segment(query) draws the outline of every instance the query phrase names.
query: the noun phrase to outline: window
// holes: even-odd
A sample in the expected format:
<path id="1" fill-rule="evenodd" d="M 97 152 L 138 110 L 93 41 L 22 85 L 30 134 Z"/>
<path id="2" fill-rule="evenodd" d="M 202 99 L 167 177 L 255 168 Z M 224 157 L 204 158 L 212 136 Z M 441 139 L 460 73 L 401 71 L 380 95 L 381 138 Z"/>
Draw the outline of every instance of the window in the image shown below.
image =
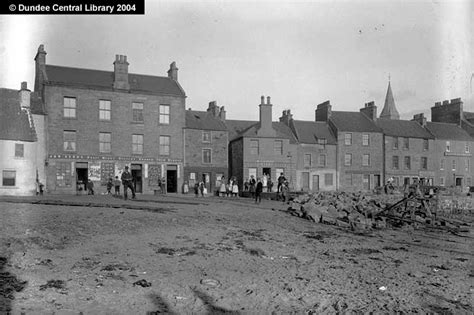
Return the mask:
<path id="1" fill-rule="evenodd" d="M 132 137 L 132 154 L 143 154 L 143 135 L 135 134 L 133 134 Z M 160 139 L 161 141 L 161 136 Z"/>
<path id="2" fill-rule="evenodd" d="M 259 141 L 257 140 L 250 140 L 250 154 L 254 155 L 258 155 L 259 153 Z"/>
<path id="3" fill-rule="evenodd" d="M 317 141 L 318 144 L 321 145 L 325 146 L 327 143 L 327 139 L 325 138 L 318 138 Z"/>
<path id="4" fill-rule="evenodd" d="M 427 170 L 428 166 L 428 158 L 426 157 L 421 157 L 421 169 L 423 170 Z"/>
<path id="5" fill-rule="evenodd" d="M 331 173 L 325 173 L 324 175 L 325 185 L 328 186 L 332 186 L 333 184 L 333 174 Z"/>
<path id="6" fill-rule="evenodd" d="M 3 174 L 2 179 L 3 177 L 2 184 L 4 186 L 15 186 L 16 184 L 16 171 L 8 170 L 3 170 Z"/>
<path id="7" fill-rule="evenodd" d="M 368 174 L 363 174 L 363 189 L 365 190 L 369 190 L 370 188 L 370 175 Z"/>
<path id="8" fill-rule="evenodd" d="M 409 148 L 409 138 L 404 138 L 403 143 L 403 148 L 404 150 L 408 150 Z"/>
<path id="9" fill-rule="evenodd" d="M 427 139 L 423 139 L 423 149 L 424 151 L 428 151 L 429 149 L 429 140 Z"/>
<path id="10" fill-rule="evenodd" d="M 170 106 L 168 105 L 160 105 L 159 110 L 159 123 L 162 124 L 169 124 L 170 122 Z"/>
<path id="11" fill-rule="evenodd" d="M 470 153 L 470 149 L 469 144 L 467 141 L 465 144 L 465 153 Z"/>
<path id="12" fill-rule="evenodd" d="M 111 120 L 111 101 L 107 100 L 99 100 L 99 119 L 102 120 Z"/>
<path id="13" fill-rule="evenodd" d="M 211 141 L 211 132 L 209 131 L 202 131 L 202 142 L 205 143 L 210 143 Z"/>
<path id="14" fill-rule="evenodd" d="M 345 158 L 344 165 L 347 166 L 351 166 L 352 164 L 352 154 L 345 154 Z"/>
<path id="15" fill-rule="evenodd" d="M 132 116 L 133 122 L 139 123 L 143 123 L 144 122 L 143 113 L 143 103 L 134 103 L 136 102 L 132 103 L 132 108 L 133 118 Z"/>
<path id="16" fill-rule="evenodd" d="M 453 159 L 452 162 L 452 171 L 456 171 L 456 160 Z"/>
<path id="17" fill-rule="evenodd" d="M 362 137 L 362 145 L 365 146 L 369 146 L 369 134 L 363 134 Z"/>
<path id="18" fill-rule="evenodd" d="M 445 178 L 444 177 L 440 177 L 440 186 L 444 186 L 445 184 Z"/>
<path id="19" fill-rule="evenodd" d="M 205 164 L 210 164 L 212 162 L 211 155 L 211 149 L 202 149 L 202 162 Z"/>
<path id="20" fill-rule="evenodd" d="M 467 185 L 467 186 L 471 186 L 471 177 L 467 177 L 466 181 Z"/>
<path id="21" fill-rule="evenodd" d="M 56 185 L 59 187 L 71 187 L 72 185 L 72 175 L 71 168 L 72 170 L 71 163 L 69 162 L 59 162 L 57 163 L 56 164 Z"/>
<path id="22" fill-rule="evenodd" d="M 320 154 L 319 157 L 319 166 L 321 167 L 325 167 L 326 165 L 326 155 L 324 154 Z"/>
<path id="23" fill-rule="evenodd" d="M 16 143 L 15 144 L 15 157 L 22 158 L 20 157 L 24 157 L 24 144 Z"/>
<path id="24" fill-rule="evenodd" d="M 407 155 L 404 159 L 404 167 L 406 170 L 410 170 L 411 168 L 411 158 L 408 156 Z"/>
<path id="25" fill-rule="evenodd" d="M 100 153 L 110 153 L 111 151 L 111 133 L 101 133 L 103 132 L 99 133 L 99 149 Z"/>
<path id="26" fill-rule="evenodd" d="M 393 156 L 392 159 L 392 169 L 397 170 L 399 169 L 399 157 L 397 156 Z"/>
<path id="27" fill-rule="evenodd" d="M 311 154 L 304 154 L 304 167 L 310 167 L 311 165 Z"/>
<path id="28" fill-rule="evenodd" d="M 163 155 L 169 155 L 170 153 L 170 136 L 160 136 L 160 154 Z"/>
<path id="29" fill-rule="evenodd" d="M 398 137 L 393 137 L 393 149 L 398 149 L 399 147 L 398 142 L 399 144 Z"/>
<path id="30" fill-rule="evenodd" d="M 352 143 L 352 134 L 350 133 L 346 133 L 345 136 L 344 141 L 346 146 L 347 145 L 351 145 Z"/>
<path id="31" fill-rule="evenodd" d="M 65 118 L 76 118 L 76 98 L 70 97 L 64 97 L 63 102 L 63 114 Z"/>
<path id="32" fill-rule="evenodd" d="M 362 166 L 369 166 L 370 164 L 370 155 L 368 154 L 363 154 L 362 159 Z"/>
<path id="33" fill-rule="evenodd" d="M 250 179 L 252 175 L 256 181 L 257 175 L 257 169 L 255 168 L 249 168 L 248 170 L 249 174 L 249 177 Z"/>
<path id="34" fill-rule="evenodd" d="M 64 146 L 63 144 L 64 151 L 73 152 L 77 151 L 76 150 L 76 131 L 65 131 L 63 132 Z"/>
<path id="35" fill-rule="evenodd" d="M 444 170 L 445 166 L 445 161 L 446 160 L 442 159 L 440 161 L 440 170 Z"/>
<path id="36" fill-rule="evenodd" d="M 282 155 L 283 153 L 283 141 L 281 140 L 275 140 L 274 143 L 274 154 L 278 155 Z"/>
<path id="37" fill-rule="evenodd" d="M 450 148 L 450 141 L 446 141 L 446 152 L 450 152 L 451 151 Z"/>
<path id="38" fill-rule="evenodd" d="M 466 172 L 469 172 L 470 170 L 470 162 L 467 158 L 467 160 L 465 160 L 465 168 Z"/>

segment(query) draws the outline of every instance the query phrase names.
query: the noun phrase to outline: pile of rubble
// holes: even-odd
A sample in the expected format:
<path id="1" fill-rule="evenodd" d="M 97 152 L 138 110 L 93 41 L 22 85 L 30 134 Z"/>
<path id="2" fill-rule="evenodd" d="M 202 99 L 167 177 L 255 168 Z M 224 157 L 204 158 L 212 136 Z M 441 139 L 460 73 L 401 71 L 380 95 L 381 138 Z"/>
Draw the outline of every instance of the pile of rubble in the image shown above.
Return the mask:
<path id="1" fill-rule="evenodd" d="M 424 226 L 446 229 L 452 232 L 461 232 L 467 229 L 462 226 L 470 226 L 467 222 L 458 221 L 437 216 L 439 205 L 438 199 L 436 195 L 425 196 L 420 194 L 414 193 L 406 195 L 368 195 L 363 193 L 341 192 L 322 192 L 317 194 L 301 195 L 291 200 L 289 209 L 291 214 L 316 222 L 332 224 L 357 230 L 362 230 L 378 228 L 409 226 L 415 227 Z"/>

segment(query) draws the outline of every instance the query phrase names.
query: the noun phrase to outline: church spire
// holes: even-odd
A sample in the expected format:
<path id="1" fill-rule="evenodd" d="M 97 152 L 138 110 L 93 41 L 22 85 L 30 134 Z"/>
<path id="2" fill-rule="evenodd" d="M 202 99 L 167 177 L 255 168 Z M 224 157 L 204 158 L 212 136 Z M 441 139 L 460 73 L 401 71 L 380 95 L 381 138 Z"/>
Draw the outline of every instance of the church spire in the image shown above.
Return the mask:
<path id="1" fill-rule="evenodd" d="M 389 82 L 384 106 L 382 111 L 380 115 L 380 118 L 387 119 L 392 119 L 399 120 L 400 116 L 396 108 L 391 88 L 390 77 L 389 75 Z"/>

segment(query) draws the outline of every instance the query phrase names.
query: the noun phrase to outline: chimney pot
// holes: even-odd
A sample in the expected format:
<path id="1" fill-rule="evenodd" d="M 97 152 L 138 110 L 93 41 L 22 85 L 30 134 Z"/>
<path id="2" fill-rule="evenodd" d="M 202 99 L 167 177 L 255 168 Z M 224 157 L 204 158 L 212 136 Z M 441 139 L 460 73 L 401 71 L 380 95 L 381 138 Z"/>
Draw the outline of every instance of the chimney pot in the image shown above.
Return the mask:
<path id="1" fill-rule="evenodd" d="M 262 94 L 261 99 L 261 104 L 264 104 L 266 102 L 264 100 L 265 98 Z"/>
<path id="2" fill-rule="evenodd" d="M 28 82 L 25 81 L 21 82 L 21 90 L 27 90 L 28 88 L 27 87 L 27 83 Z"/>
<path id="3" fill-rule="evenodd" d="M 442 103 L 442 105 L 449 105 L 449 100 L 444 100 Z"/>
<path id="4" fill-rule="evenodd" d="M 271 100 L 270 96 L 267 96 L 267 105 L 271 105 Z"/>

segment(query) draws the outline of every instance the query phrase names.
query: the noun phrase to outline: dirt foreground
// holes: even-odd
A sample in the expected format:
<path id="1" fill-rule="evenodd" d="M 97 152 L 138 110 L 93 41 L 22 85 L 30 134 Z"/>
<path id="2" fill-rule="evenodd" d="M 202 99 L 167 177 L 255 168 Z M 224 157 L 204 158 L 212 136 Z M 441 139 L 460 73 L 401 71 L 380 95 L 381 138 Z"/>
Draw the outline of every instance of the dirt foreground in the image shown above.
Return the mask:
<path id="1" fill-rule="evenodd" d="M 474 263 L 473 265 L 473 230 L 464 237 L 438 231 L 388 228 L 359 234 L 340 227 L 315 223 L 289 215 L 284 204 L 267 200 L 256 206 L 250 199 L 160 197 L 147 201 L 124 201 L 108 196 L 81 196 L 69 201 L 69 205 L 47 205 L 0 201 L 0 313 L 25 314 L 152 314 L 164 313 L 185 314 L 273 314 L 375 313 L 411 312 L 453 314 L 472 314 Z"/>

